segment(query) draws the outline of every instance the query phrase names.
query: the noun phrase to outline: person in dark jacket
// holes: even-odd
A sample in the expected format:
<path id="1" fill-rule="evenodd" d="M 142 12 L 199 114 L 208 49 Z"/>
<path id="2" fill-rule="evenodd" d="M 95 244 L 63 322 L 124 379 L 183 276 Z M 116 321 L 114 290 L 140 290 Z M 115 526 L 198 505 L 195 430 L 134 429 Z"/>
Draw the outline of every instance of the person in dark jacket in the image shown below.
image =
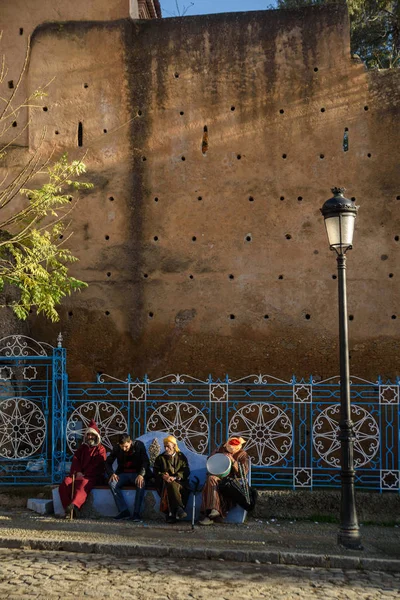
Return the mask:
<path id="1" fill-rule="evenodd" d="M 176 439 L 172 436 L 168 436 L 163 440 L 165 451 L 156 458 L 153 468 L 156 486 L 158 492 L 160 496 L 160 511 L 165 514 L 167 523 L 175 523 L 177 519 L 184 519 L 187 515 L 185 508 L 190 494 L 189 483 L 189 479 L 190 471 L 187 459 L 183 453 L 179 450 Z"/>
<path id="2" fill-rule="evenodd" d="M 141 520 L 140 514 L 145 490 L 145 477 L 149 472 L 149 460 L 144 443 L 138 440 L 133 441 L 128 434 L 122 434 L 119 438 L 118 443 L 107 458 L 105 467 L 109 485 L 119 512 L 115 519 L 119 520 L 130 518 L 130 513 L 128 507 L 123 497 L 121 487 L 128 485 L 136 485 L 136 490 L 132 520 L 136 522 Z M 113 464 L 117 460 L 117 468 L 114 473 Z"/>

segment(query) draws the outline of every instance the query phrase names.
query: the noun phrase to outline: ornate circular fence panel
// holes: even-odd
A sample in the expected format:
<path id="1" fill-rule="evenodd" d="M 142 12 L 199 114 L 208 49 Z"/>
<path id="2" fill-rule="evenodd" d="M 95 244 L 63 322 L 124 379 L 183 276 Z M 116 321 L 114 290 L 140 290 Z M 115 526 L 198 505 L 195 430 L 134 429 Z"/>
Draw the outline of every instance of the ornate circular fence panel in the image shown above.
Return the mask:
<path id="1" fill-rule="evenodd" d="M 45 440 L 47 428 L 45 417 L 41 409 L 34 403 L 24 398 L 18 397 L 14 397 L 0 401 L 0 457 L 8 459 L 19 459 L 28 457 L 39 451 Z"/>
<path id="2" fill-rule="evenodd" d="M 292 430 L 292 425 L 289 417 L 282 409 L 275 405 L 267 403 L 252 403 L 244 406 L 235 412 L 229 423 L 229 435 L 242 436 L 246 441 L 245 449 L 251 457 L 254 465 L 272 466 L 281 462 L 288 454 L 292 446 L 293 435 Z"/>
<path id="3" fill-rule="evenodd" d="M 76 451 L 83 437 L 91 419 L 94 419 L 99 429 L 103 445 L 110 450 L 117 442 L 119 435 L 128 431 L 127 421 L 119 409 L 113 404 L 106 402 L 95 402 L 91 401 L 81 405 L 72 412 L 67 424 L 67 443 L 69 448 L 72 453 Z"/>
<path id="4" fill-rule="evenodd" d="M 192 404 L 180 402 L 172 402 L 161 405 L 153 412 L 147 422 L 147 431 L 164 431 L 174 436 L 178 440 L 183 441 L 188 448 L 194 452 L 202 454 L 208 450 L 209 428 L 207 419 L 201 411 Z"/>
<path id="5" fill-rule="evenodd" d="M 340 441 L 338 437 L 340 430 L 339 426 L 340 414 L 340 404 L 334 404 L 320 412 L 314 422 L 313 429 L 313 439 L 314 447 L 318 455 L 329 465 L 338 468 L 340 467 Z M 378 423 L 372 415 L 360 405 L 351 404 L 351 417 L 354 426 L 353 429 L 355 435 L 354 446 L 354 466 L 358 468 L 363 466 L 370 462 L 378 452 L 380 443 L 379 439 L 380 435 Z"/>

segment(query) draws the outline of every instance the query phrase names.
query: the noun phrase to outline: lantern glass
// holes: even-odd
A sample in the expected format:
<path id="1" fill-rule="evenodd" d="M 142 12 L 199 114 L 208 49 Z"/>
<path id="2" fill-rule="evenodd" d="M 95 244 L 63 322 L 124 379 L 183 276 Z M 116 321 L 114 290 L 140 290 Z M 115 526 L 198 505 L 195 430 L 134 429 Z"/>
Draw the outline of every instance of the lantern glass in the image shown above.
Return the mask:
<path id="1" fill-rule="evenodd" d="M 340 213 L 329 217 L 325 217 L 325 224 L 330 247 L 341 253 L 352 247 L 356 213 Z"/>

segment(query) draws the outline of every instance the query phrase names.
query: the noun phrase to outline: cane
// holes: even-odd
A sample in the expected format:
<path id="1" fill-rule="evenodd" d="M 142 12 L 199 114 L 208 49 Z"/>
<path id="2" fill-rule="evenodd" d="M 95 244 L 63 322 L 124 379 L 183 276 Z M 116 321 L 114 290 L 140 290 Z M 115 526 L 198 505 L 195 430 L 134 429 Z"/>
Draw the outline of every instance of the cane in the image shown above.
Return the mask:
<path id="1" fill-rule="evenodd" d="M 196 503 L 196 493 L 200 490 L 199 483 L 199 478 L 195 475 L 192 491 L 193 496 L 192 507 L 192 519 L 191 528 L 193 532 L 194 530 L 195 517 Z"/>
<path id="2" fill-rule="evenodd" d="M 73 473 L 72 478 L 72 483 L 71 500 L 71 504 L 73 503 L 74 495 L 75 477 L 75 473 Z M 73 508 L 70 514 L 70 520 L 73 520 Z"/>

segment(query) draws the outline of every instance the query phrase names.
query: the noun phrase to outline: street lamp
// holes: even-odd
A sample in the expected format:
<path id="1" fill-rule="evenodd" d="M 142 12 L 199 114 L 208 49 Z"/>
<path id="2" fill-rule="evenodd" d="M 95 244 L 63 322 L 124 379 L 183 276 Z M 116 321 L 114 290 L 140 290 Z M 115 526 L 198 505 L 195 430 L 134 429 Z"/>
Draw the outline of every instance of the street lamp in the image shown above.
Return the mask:
<path id="1" fill-rule="evenodd" d="M 338 534 L 338 543 L 348 548 L 361 549 L 361 541 L 355 504 L 354 483 L 355 478 L 354 461 L 354 435 L 351 417 L 349 367 L 348 332 L 346 279 L 346 253 L 352 246 L 354 228 L 358 207 L 350 200 L 343 196 L 345 189 L 336 187 L 332 189 L 334 196 L 325 202 L 321 210 L 324 219 L 330 247 L 337 254 L 338 278 L 340 368 L 340 432 L 338 438 L 341 443 L 341 494 L 340 527 Z"/>

